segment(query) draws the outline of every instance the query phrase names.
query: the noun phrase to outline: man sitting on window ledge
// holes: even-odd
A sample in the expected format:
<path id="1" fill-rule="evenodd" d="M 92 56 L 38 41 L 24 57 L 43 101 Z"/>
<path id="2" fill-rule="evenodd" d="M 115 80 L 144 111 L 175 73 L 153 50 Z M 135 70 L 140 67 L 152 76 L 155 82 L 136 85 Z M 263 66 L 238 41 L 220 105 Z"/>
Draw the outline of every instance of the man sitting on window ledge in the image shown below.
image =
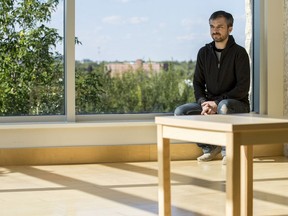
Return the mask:
<path id="1" fill-rule="evenodd" d="M 234 20 L 232 15 L 224 11 L 216 11 L 209 17 L 210 33 L 213 41 L 200 49 L 198 53 L 193 82 L 194 91 L 196 102 L 182 105 L 176 108 L 174 112 L 175 115 L 203 115 L 220 114 L 243 113 L 248 113 L 250 109 L 249 101 L 248 97 L 250 84 L 250 67 L 248 54 L 245 49 L 237 44 L 231 34 Z M 221 152 L 223 158 L 221 163 L 226 166 L 226 148 L 224 147 L 200 143 L 196 144 L 202 148 L 203 154 L 196 159 L 201 162 L 213 160 Z"/>

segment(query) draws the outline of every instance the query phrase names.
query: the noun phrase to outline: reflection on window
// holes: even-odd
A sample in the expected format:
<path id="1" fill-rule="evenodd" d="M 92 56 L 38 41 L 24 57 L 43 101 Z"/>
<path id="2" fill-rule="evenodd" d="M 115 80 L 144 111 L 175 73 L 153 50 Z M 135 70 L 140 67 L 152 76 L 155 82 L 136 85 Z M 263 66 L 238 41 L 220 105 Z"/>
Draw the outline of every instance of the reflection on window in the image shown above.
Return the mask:
<path id="1" fill-rule="evenodd" d="M 37 0 L 31 1 L 18 0 L 14 1 L 0 1 L 0 44 L 0 112 L 2 116 L 45 115 L 55 115 L 64 114 L 64 76 L 62 54 L 60 51 L 56 51 L 59 43 L 61 42 L 62 38 L 58 30 L 52 24 L 50 20 L 59 13 L 63 16 L 63 3 L 61 0 L 59 6 L 57 1 L 47 1 Z M 58 18 L 58 23 L 62 23 Z M 63 28 L 62 25 L 57 27 Z"/>
<path id="2" fill-rule="evenodd" d="M 178 104 L 194 101 L 192 81 L 197 53 L 199 48 L 210 41 L 208 18 L 215 11 L 221 9 L 232 13 L 235 19 L 234 36 L 239 44 L 244 46 L 245 34 L 245 1 L 238 1 L 232 4 L 228 0 L 214 1 L 195 1 L 185 0 L 180 2 L 169 0 L 148 0 L 144 1 L 136 0 L 76 0 L 76 36 L 82 44 L 76 46 L 76 114 L 145 113 L 172 112 Z"/>

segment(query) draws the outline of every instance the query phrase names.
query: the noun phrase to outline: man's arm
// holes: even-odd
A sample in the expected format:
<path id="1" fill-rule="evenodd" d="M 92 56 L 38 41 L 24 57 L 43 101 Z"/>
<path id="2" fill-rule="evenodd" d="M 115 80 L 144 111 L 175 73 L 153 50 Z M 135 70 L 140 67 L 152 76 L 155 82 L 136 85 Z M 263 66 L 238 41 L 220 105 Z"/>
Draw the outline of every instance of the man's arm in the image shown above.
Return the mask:
<path id="1" fill-rule="evenodd" d="M 200 105 L 207 100 L 206 87 L 206 85 L 204 73 L 204 64 L 202 60 L 203 60 L 201 56 L 202 49 L 200 49 L 197 56 L 197 60 L 194 74 L 193 83 L 194 93 L 196 101 Z"/>
<path id="2" fill-rule="evenodd" d="M 250 68 L 249 57 L 245 49 L 243 47 L 237 56 L 238 57 L 234 60 L 235 66 L 235 74 L 237 82 L 234 88 L 233 88 L 228 92 L 218 97 L 216 101 L 214 101 L 218 104 L 221 100 L 226 99 L 232 98 L 233 99 L 240 100 L 246 97 L 249 91 L 250 85 Z"/>

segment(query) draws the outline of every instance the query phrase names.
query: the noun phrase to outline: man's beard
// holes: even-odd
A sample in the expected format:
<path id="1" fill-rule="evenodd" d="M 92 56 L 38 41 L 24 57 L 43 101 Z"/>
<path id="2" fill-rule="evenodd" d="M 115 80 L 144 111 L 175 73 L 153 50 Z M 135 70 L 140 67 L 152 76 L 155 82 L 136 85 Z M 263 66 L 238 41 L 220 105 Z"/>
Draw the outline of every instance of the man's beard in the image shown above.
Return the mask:
<path id="1" fill-rule="evenodd" d="M 228 36 L 222 36 L 221 34 L 217 33 L 216 34 L 212 34 L 212 37 L 215 42 L 222 42 L 226 40 Z"/>

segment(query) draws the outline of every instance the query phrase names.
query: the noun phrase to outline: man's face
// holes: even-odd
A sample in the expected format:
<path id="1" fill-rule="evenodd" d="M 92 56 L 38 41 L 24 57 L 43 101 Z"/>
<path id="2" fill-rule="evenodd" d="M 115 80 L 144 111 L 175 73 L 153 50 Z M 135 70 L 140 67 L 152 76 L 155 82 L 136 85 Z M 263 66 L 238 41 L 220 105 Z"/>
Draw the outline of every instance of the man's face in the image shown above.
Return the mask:
<path id="1" fill-rule="evenodd" d="M 227 40 L 229 35 L 232 30 L 232 27 L 228 27 L 226 21 L 227 20 L 223 17 L 222 17 L 212 20 L 209 21 L 210 27 L 210 32 L 211 36 L 215 42 L 223 42 Z"/>

